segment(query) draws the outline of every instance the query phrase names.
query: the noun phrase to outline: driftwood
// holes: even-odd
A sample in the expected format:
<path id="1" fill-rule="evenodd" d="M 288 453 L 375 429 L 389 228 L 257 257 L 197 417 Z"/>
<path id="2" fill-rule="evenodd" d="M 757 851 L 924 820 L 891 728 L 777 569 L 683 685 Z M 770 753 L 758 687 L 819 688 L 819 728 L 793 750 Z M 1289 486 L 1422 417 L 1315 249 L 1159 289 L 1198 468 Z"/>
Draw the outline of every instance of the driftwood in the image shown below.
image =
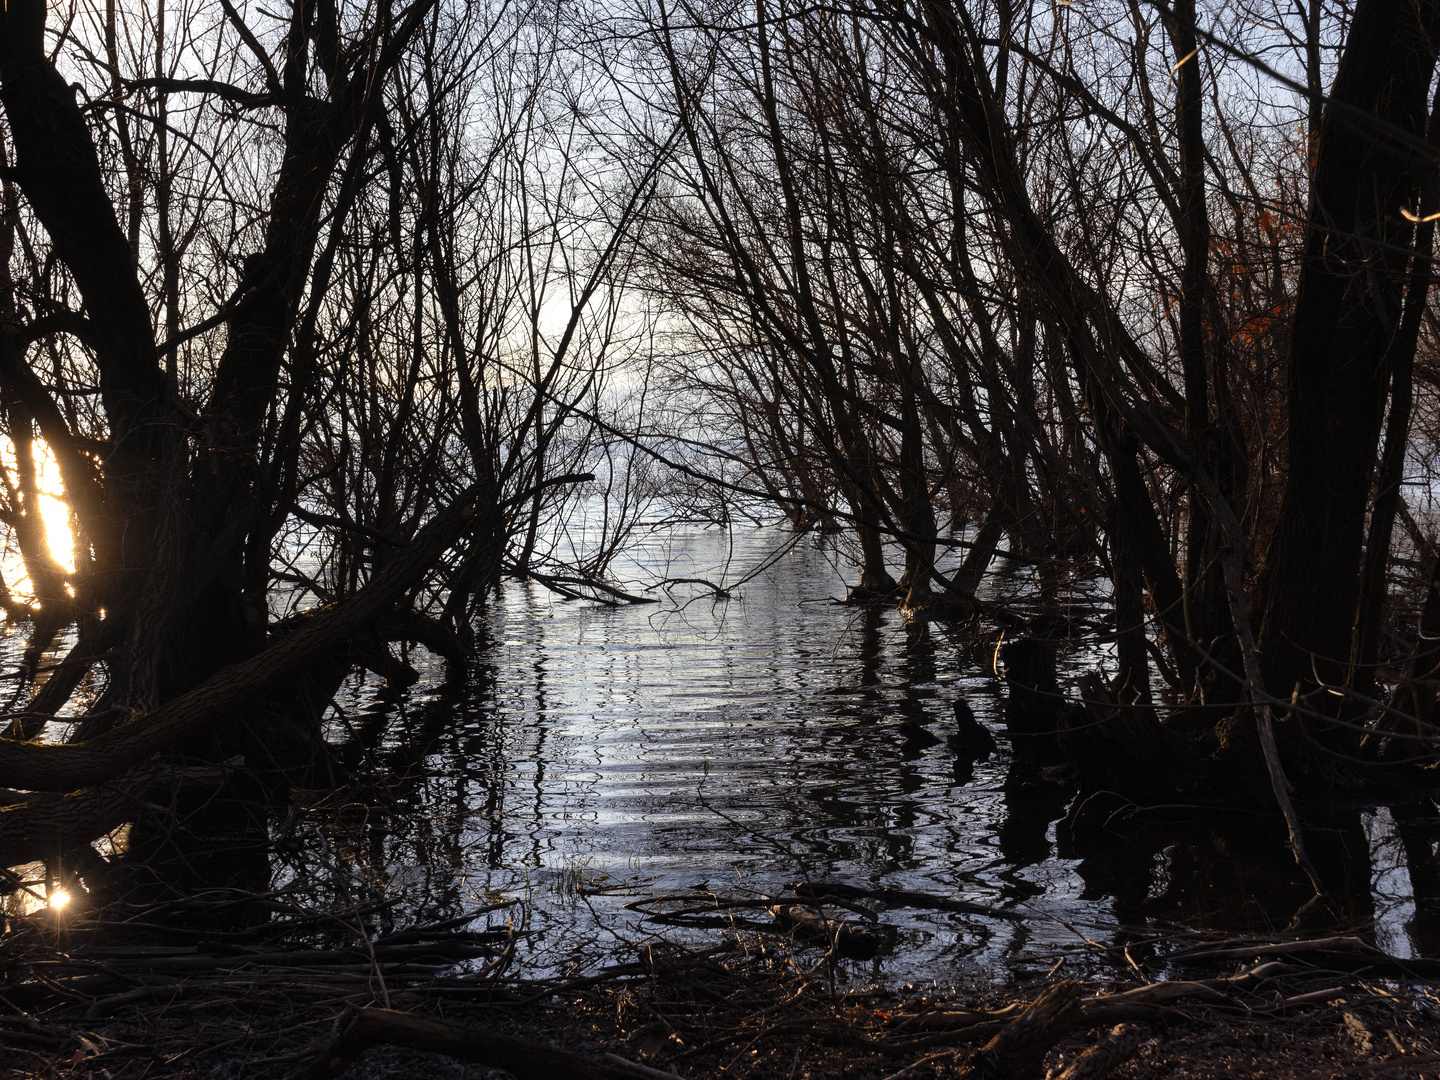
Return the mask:
<path id="1" fill-rule="evenodd" d="M 1162 1022 L 1170 1031 L 1229 1018 L 1252 1034 L 1264 1031 L 1260 1018 L 1313 1010 L 1284 1030 L 1328 1033 L 1344 1011 L 1313 1006 L 1341 997 L 1383 1052 L 1383 1038 L 1413 1015 L 1419 1040 L 1432 1013 L 1411 996 L 1372 986 L 1365 975 L 1339 976 L 1324 958 L 1334 954 L 1361 963 L 1374 957 L 1344 937 L 1308 942 L 1219 941 L 1206 952 L 1299 949 L 1295 959 L 1268 958 L 1226 978 L 1183 978 L 1141 986 L 1096 983 L 1087 996 L 1071 983 L 989 1011 L 872 989 L 839 996 L 775 947 L 754 948 L 746 935 L 701 953 L 659 942 L 645 945 L 638 958 L 579 978 L 535 983 L 503 978 L 505 958 L 516 931 L 501 926 L 456 935 L 468 916 L 402 929 L 355 944 L 289 951 L 283 946 L 305 917 L 367 933 L 359 910 L 303 913 L 278 892 L 251 895 L 247 902 L 292 916 L 193 944 L 116 944 L 115 928 L 159 930 L 183 904 L 132 910 L 106 934 L 86 921 L 70 925 L 62 938 L 39 916 L 20 921 L 9 939 L 7 1001 L 15 1012 L 0 1018 L 0 1061 L 32 1051 L 52 1062 L 67 1061 L 79 1045 L 94 1073 L 130 1071 L 171 1078 L 224 1063 L 223 1048 L 243 1039 L 270 1067 L 256 1075 L 331 1077 L 374 1045 L 420 1047 L 456 1058 L 502 1067 L 515 1076 L 675 1078 L 672 1067 L 718 1076 L 739 1060 L 749 1064 L 735 1075 L 786 1076 L 797 1062 L 897 1080 L 919 1080 L 941 1066 L 973 1080 L 1001 1076 L 1034 1080 L 1058 1039 L 1093 1032 L 1056 1072 L 1055 1080 L 1100 1080 L 1136 1050 L 1137 1035 L 1115 1024 Z M 425 1019 L 432 1006 L 466 1008 L 481 1000 L 491 1003 L 459 1024 Z M 1406 1036 L 1403 1062 L 1420 1065 L 1434 1046 Z M 495 962 L 445 971 L 488 945 Z M 209 1034 L 197 1039 L 193 1018 L 201 1013 Z M 109 1047 L 88 1048 L 97 1030 L 110 1040 Z M 491 1018 L 499 1016 L 516 1026 L 497 1033 Z M 1334 1066 L 1314 1080 L 1352 1071 Z M 700 894 L 680 894 L 667 901 L 695 901 Z M 183 1056 L 186 1065 L 176 1072 L 167 1063 Z"/>
<path id="2" fill-rule="evenodd" d="M 692 927 L 753 930 L 762 932 L 773 928 L 771 923 L 746 918 L 734 913 L 738 911 L 768 909 L 778 903 L 775 897 L 724 897 L 708 893 L 677 893 L 649 897 L 625 903 L 625 909 L 641 913 L 648 920 L 659 923 Z M 680 903 L 686 906 L 668 910 L 656 910 L 657 905 Z"/>
<path id="3" fill-rule="evenodd" d="M 1031 1080 L 1042 1075 L 1045 1056 L 1056 1043 L 1077 1028 L 1082 1020 L 1080 1005 L 1081 988 L 1077 982 L 1065 981 L 1048 988 L 975 1055 L 963 1076 L 968 1080 Z"/>
<path id="4" fill-rule="evenodd" d="M 326 1080 L 337 1076 L 368 1049 L 383 1045 L 401 1046 L 440 1054 L 462 1061 L 474 1062 L 506 1071 L 519 1080 L 610 1080 L 637 1075 L 636 1068 L 600 1062 L 536 1042 L 509 1037 L 466 1025 L 426 1017 L 410 1012 L 368 1007 L 361 1009 L 319 1058 L 309 1075 L 316 1080 Z"/>
<path id="5" fill-rule="evenodd" d="M 1143 1037 L 1139 1030 L 1129 1025 L 1122 1024 L 1117 1026 L 1097 1045 L 1084 1051 L 1064 1069 L 1056 1080 L 1102 1080 L 1136 1053 L 1142 1045 Z"/>
<path id="6" fill-rule="evenodd" d="M 1359 938 L 1351 936 L 1333 936 L 1324 938 L 1282 942 L 1218 943 L 1212 946 L 1192 949 L 1173 954 L 1167 959 L 1177 963 L 1201 965 L 1264 957 L 1303 956 L 1311 963 L 1334 971 L 1363 972 L 1430 982 L 1440 980 L 1440 960 L 1399 958 L 1385 953 Z"/>
<path id="7" fill-rule="evenodd" d="M 891 907 L 920 908 L 958 913 L 982 915 L 995 918 L 1018 921 L 1025 917 L 1022 913 L 928 893 L 883 887 L 874 889 L 866 889 L 839 883 L 796 883 L 791 888 L 797 895 L 821 901 L 832 901 L 837 898 L 852 900 L 868 900 L 877 901 Z"/>
<path id="8" fill-rule="evenodd" d="M 1234 1003 L 1241 992 L 1258 992 L 1283 976 L 1305 973 L 1305 969 L 1271 960 L 1226 978 L 1206 980 L 1176 980 L 1154 983 L 1113 993 L 1084 996 L 1078 998 L 1079 1015 L 1086 1026 L 1153 1020 L 1175 1015 L 1175 1006 L 1187 1000 L 1217 1004 Z M 1021 1003 L 991 1011 L 962 1008 L 937 1008 L 907 1017 L 898 1021 L 896 1030 L 935 1033 L 923 1039 L 924 1045 L 978 1041 L 1024 1015 L 1034 1005 Z M 1276 999 L 1263 1006 L 1246 1005 L 1248 1012 L 1278 1012 L 1333 1000 L 1346 992 L 1342 986 L 1332 986 Z"/>
<path id="9" fill-rule="evenodd" d="M 834 906 L 848 910 L 870 921 L 875 921 L 878 913 L 858 902 L 869 901 L 889 907 L 920 908 L 1017 921 L 1025 919 L 1023 913 L 931 893 L 883 887 L 869 889 L 835 882 L 796 882 L 787 887 L 790 892 L 810 906 Z M 667 894 L 646 897 L 626 903 L 625 909 L 641 912 L 648 918 L 663 922 L 685 919 L 687 925 L 711 925 L 694 921 L 690 917 L 730 910 L 764 908 L 791 902 L 791 898 L 783 896 L 726 897 L 711 893 L 694 892 Z M 666 911 L 653 910 L 658 904 L 685 903 L 684 907 Z M 712 925 L 727 925 L 727 921 Z"/>
<path id="10" fill-rule="evenodd" d="M 769 911 L 778 926 L 798 939 L 828 943 L 840 955 L 854 959 L 871 959 L 894 940 L 894 931 L 891 927 L 868 926 L 849 921 L 826 918 L 804 906 L 779 904 L 770 907 Z"/>
<path id="11" fill-rule="evenodd" d="M 1310 953 L 1339 953 L 1374 956 L 1384 956 L 1362 939 L 1354 936 L 1333 936 L 1325 938 L 1307 939 L 1284 942 L 1224 942 L 1174 953 L 1168 958 L 1172 961 L 1216 961 L 1268 956 L 1304 955 Z"/>
<path id="12" fill-rule="evenodd" d="M 647 919 L 667 924 L 784 933 L 801 942 L 822 943 L 840 955 L 856 959 L 870 959 L 894 943 L 895 929 L 878 923 L 877 913 L 851 897 L 884 896 L 856 889 L 796 886 L 792 887 L 804 900 L 798 904 L 793 897 L 756 896 L 733 898 L 707 893 L 678 893 L 648 897 L 625 904 L 626 909 L 642 912 Z M 823 911 L 827 907 L 840 908 L 859 916 L 862 921 L 832 918 Z M 762 909 L 772 917 L 770 923 L 747 919 L 735 912 Z M 656 910 L 657 905 L 682 903 L 682 907 L 671 910 Z M 959 906 L 959 910 L 971 910 L 969 906 Z"/>

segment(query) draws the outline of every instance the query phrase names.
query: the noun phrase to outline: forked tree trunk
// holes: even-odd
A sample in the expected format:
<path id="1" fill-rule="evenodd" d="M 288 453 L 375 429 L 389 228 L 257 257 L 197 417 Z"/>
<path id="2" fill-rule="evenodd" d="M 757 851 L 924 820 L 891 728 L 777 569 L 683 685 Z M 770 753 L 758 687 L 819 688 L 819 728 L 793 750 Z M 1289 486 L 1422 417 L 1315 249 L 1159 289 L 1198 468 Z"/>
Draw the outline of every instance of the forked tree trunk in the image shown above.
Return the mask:
<path id="1" fill-rule="evenodd" d="M 1371 516 L 1352 646 L 1350 686 L 1361 695 L 1374 696 L 1384 602 L 1389 591 L 1388 576 L 1394 522 L 1399 505 L 1409 438 L 1413 391 L 1413 367 L 1422 319 L 1428 305 L 1433 268 L 1431 262 L 1435 223 L 1430 217 L 1440 209 L 1440 184 L 1433 164 L 1419 169 L 1421 196 L 1418 215 L 1422 219 L 1415 232 L 1415 247 L 1401 319 L 1389 347 L 1387 360 L 1391 369 L 1390 401 L 1383 450 L 1375 484 L 1376 496 Z M 1440 152 L 1440 89 L 1431 106 L 1428 134 L 1429 143 Z"/>
<path id="2" fill-rule="evenodd" d="M 1290 350 L 1288 417 L 1289 470 L 1279 523 L 1267 556 L 1259 606 L 1262 615 L 1259 640 L 1267 684 L 1286 697 L 1294 686 L 1312 682 L 1312 670 L 1331 683 L 1345 682 L 1357 609 L 1367 504 L 1373 478 L 1387 386 L 1397 358 L 1389 349 L 1400 318 L 1406 258 L 1412 230 L 1398 210 L 1415 205 L 1412 181 L 1421 156 L 1400 137 L 1422 137 L 1440 33 L 1440 3 L 1435 0 L 1358 0 L 1322 125 L 1311 191 L 1310 227 L 1300 274 Z"/>

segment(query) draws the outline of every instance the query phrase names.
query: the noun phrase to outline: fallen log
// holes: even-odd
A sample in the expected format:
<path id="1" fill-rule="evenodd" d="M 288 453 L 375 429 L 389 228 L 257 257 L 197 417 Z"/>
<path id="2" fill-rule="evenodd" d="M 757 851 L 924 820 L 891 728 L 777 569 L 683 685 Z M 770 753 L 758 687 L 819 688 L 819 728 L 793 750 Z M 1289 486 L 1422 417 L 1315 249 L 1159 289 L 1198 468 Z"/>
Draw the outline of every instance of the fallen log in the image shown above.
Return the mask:
<path id="1" fill-rule="evenodd" d="M 781 905 L 769 907 L 770 914 L 778 926 L 799 940 L 817 941 L 831 945 L 837 954 L 854 959 L 871 959 L 894 941 L 894 930 L 889 927 L 873 927 L 844 920 L 828 919 L 800 905 Z"/>
<path id="2" fill-rule="evenodd" d="M 1025 918 L 1022 913 L 997 908 L 929 893 L 883 887 L 870 889 L 832 882 L 820 883 L 800 882 L 790 886 L 796 895 L 823 901 L 828 898 L 859 899 L 878 901 L 889 906 L 919 908 L 985 916 L 1016 921 Z"/>
<path id="3" fill-rule="evenodd" d="M 1080 1025 L 1082 1018 L 1080 1006 L 1081 986 L 1076 981 L 1065 981 L 1048 988 L 974 1055 L 969 1066 L 961 1075 L 967 1080 L 1031 1080 L 1042 1075 L 1045 1056 L 1054 1045 Z"/>
<path id="4" fill-rule="evenodd" d="M 1102 1080 L 1136 1053 L 1142 1045 L 1143 1037 L 1139 1030 L 1129 1025 L 1122 1024 L 1116 1026 L 1102 1041 L 1084 1051 L 1061 1072 L 1057 1080 Z"/>
<path id="5" fill-rule="evenodd" d="M 159 758 L 149 758 L 107 782 L 66 794 L 43 792 L 16 792 L 17 799 L 0 804 L 0 866 L 13 866 L 54 856 L 62 838 L 101 836 L 140 814 L 156 794 L 184 785 L 216 785 L 224 779 L 227 769 L 244 762 L 238 758 L 222 764 L 177 767 Z"/>

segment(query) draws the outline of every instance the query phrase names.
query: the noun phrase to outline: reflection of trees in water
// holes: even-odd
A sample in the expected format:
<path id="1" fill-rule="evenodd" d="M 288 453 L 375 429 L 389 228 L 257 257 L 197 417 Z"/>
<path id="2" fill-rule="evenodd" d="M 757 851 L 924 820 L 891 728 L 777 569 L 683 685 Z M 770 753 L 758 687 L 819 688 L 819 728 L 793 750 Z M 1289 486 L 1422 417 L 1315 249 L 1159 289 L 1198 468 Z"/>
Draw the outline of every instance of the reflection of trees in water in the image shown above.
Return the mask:
<path id="1" fill-rule="evenodd" d="M 1198 823 L 1179 819 L 1149 823 L 1134 814 L 1117 814 L 1108 831 L 1078 848 L 1062 824 L 1075 794 L 1072 785 L 1012 769 L 993 796 L 954 788 L 951 756 L 939 750 L 908 758 L 897 745 L 896 722 L 922 706 L 910 683 L 944 684 L 952 673 L 935 633 L 878 613 L 865 621 L 834 668 L 838 681 L 857 692 L 842 695 L 844 716 L 790 736 L 780 721 L 761 731 L 776 755 L 760 787 L 727 786 L 728 743 L 721 737 L 704 796 L 735 820 L 697 814 L 677 831 L 640 838 L 640 850 L 663 854 L 693 845 L 695 864 L 711 875 L 734 859 L 781 867 L 792 876 L 830 876 L 834 868 L 906 882 L 912 875 L 957 874 L 960 894 L 1045 909 L 1045 883 L 1075 858 L 1086 901 L 1123 926 L 1164 923 L 1258 930 L 1281 924 L 1305 900 L 1304 883 L 1284 857 L 1284 837 L 1255 816 Z M 586 825 L 559 826 L 556 815 L 579 808 L 551 779 L 572 771 L 575 745 L 565 734 L 590 707 L 575 683 L 551 678 L 562 659 L 538 663 L 527 649 L 510 661 L 526 688 L 511 685 L 502 701 L 497 666 L 487 663 L 426 691 L 424 702 L 392 688 L 360 687 L 357 697 L 366 705 L 333 724 L 336 776 L 354 776 L 338 803 L 326 799 L 302 820 L 319 824 L 361 894 L 398 904 L 391 913 L 441 918 L 465 910 L 477 882 L 493 871 L 512 884 L 523 869 L 552 864 L 570 838 L 584 850 Z M 256 891 L 292 866 L 330 890 L 329 872 L 318 858 L 278 857 L 266 864 L 264 834 L 243 838 L 232 824 L 213 821 L 207 832 L 193 827 L 191 848 L 206 847 L 209 859 L 193 862 L 188 879 L 175 869 L 175 883 L 193 887 L 202 871 L 215 880 L 249 866 Z M 1369 864 L 1355 819 L 1316 829 L 1313 855 L 1351 917 L 1367 918 Z M 672 783 L 630 812 L 670 814 L 695 798 Z M 789 681 L 783 668 L 765 668 L 766 701 L 782 698 Z M 683 725 L 685 716 L 656 712 L 637 718 L 632 737 L 643 740 L 645 721 Z M 983 948 L 991 931 L 967 925 L 955 949 Z M 764 702 L 730 712 L 727 725 L 767 714 Z M 1030 931 L 1007 927 L 1008 948 L 1024 949 Z M 808 753 L 807 738 L 836 752 L 829 759 Z M 1047 834 L 1060 821 L 1059 851 Z M 598 666 L 609 671 L 618 659 L 607 656 Z"/>
<path id="2" fill-rule="evenodd" d="M 1085 898 L 1111 901 L 1115 921 L 1122 926 L 1142 926 L 1150 922 L 1237 932 L 1274 932 L 1284 928 L 1313 893 L 1310 883 L 1287 855 L 1285 827 L 1267 815 L 1238 813 L 1208 808 L 1191 812 L 1118 808 L 1102 827 L 1091 822 L 1083 838 L 1061 828 L 1061 855 L 1079 859 L 1076 869 L 1085 884 Z M 1368 926 L 1373 917 L 1370 846 L 1358 812 L 1328 816 L 1314 824 L 1311 856 L 1332 893 L 1330 916 L 1337 927 Z"/>
<path id="3" fill-rule="evenodd" d="M 1428 798 L 1419 801 L 1391 807 L 1390 812 L 1401 844 L 1415 908 L 1413 915 L 1405 928 L 1418 955 L 1433 957 L 1440 954 L 1440 865 L 1436 853 L 1436 842 L 1440 832 L 1440 823 L 1435 802 Z"/>
<path id="4" fill-rule="evenodd" d="M 1008 771 L 1003 790 L 1003 816 L 997 830 L 997 840 L 1007 869 L 1002 873 L 1008 898 L 1018 902 L 1043 893 L 1043 887 L 1018 876 L 1018 871 L 1041 864 L 1049 858 L 1053 846 L 1047 835 L 1052 824 L 1063 817 L 1074 793 L 1068 785 L 1038 780 L 1030 769 L 1018 769 L 1013 764 Z"/>
<path id="5" fill-rule="evenodd" d="M 507 750 L 496 726 L 494 668 L 480 663 L 452 673 L 420 703 L 409 702 L 403 694 L 381 694 L 374 705 L 354 717 L 352 737 L 336 746 L 337 759 L 350 774 L 376 778 L 373 803 L 340 808 L 326 823 L 338 849 L 355 860 L 382 887 L 391 886 L 390 876 L 398 870 L 404 877 L 389 890 L 415 912 L 444 918 L 466 908 L 465 869 L 479 862 L 498 867 L 512 834 L 506 831 L 513 826 L 505 805 L 507 785 L 498 781 L 509 765 Z M 477 847 L 489 853 L 477 861 Z M 465 763 L 464 771 L 456 772 L 455 763 Z"/>

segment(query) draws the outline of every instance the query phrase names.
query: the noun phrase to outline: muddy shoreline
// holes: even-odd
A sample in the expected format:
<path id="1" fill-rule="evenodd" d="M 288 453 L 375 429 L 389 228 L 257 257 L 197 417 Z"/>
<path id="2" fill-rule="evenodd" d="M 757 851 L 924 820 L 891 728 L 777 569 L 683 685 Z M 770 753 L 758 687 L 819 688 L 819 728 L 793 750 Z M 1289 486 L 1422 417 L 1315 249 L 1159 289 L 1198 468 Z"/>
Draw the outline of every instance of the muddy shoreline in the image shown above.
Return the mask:
<path id="1" fill-rule="evenodd" d="M 835 931 L 829 942 L 801 922 L 769 929 L 717 929 L 706 948 L 655 938 L 617 945 L 607 963 L 542 981 L 515 969 L 517 931 L 507 904 L 465 918 L 370 936 L 362 912 L 332 912 L 322 927 L 278 911 L 264 927 L 176 935 L 184 913 L 155 910 L 62 923 L 46 913 L 11 921 L 0 943 L 0 1076 L 25 1080 L 57 1077 L 168 1080 L 214 1077 L 472 1078 L 773 1077 L 899 1080 L 903 1077 L 1132 1078 L 1440 1076 L 1440 962 L 1391 957 L 1354 935 L 1228 939 L 1194 933 L 1127 946 L 1082 945 L 1040 973 L 957 970 L 955 984 L 877 986 L 837 949 L 844 925 L 833 905 L 810 908 Z"/>

